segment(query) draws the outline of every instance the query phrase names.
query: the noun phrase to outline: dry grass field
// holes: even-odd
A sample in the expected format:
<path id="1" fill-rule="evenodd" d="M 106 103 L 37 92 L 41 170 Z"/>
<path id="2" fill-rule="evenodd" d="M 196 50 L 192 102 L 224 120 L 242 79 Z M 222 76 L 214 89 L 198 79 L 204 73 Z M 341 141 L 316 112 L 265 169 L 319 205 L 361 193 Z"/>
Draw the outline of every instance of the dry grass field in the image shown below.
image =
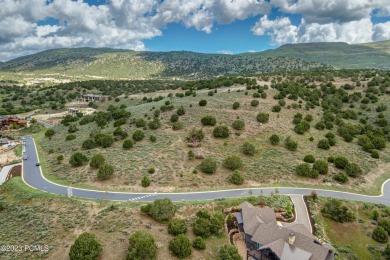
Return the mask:
<path id="1" fill-rule="evenodd" d="M 175 107 L 172 111 L 162 112 L 160 116 L 161 126 L 158 130 L 144 130 L 145 138 L 128 151 L 123 149 L 121 139 L 108 148 L 96 148 L 89 150 L 82 150 L 81 145 L 91 132 L 98 131 L 111 134 L 115 128 L 111 122 L 100 131 L 94 122 L 83 126 L 78 126 L 77 139 L 69 141 L 65 140 L 68 127 L 61 125 L 55 127 L 56 135 L 50 140 L 40 135 L 37 139 L 45 175 L 52 180 L 77 186 L 109 190 L 156 191 L 198 190 L 238 187 L 227 180 L 231 172 L 221 165 L 226 156 L 235 155 L 240 156 L 244 165 L 241 171 L 245 178 L 243 186 L 288 185 L 308 185 L 351 190 L 375 194 L 372 187 L 381 176 L 389 176 L 390 155 L 388 147 L 380 152 L 380 159 L 374 159 L 357 144 L 357 139 L 350 143 L 345 142 L 337 133 L 337 126 L 332 130 L 318 130 L 313 127 L 321 118 L 322 112 L 319 107 L 307 111 L 304 107 L 295 109 L 286 107 L 298 101 L 286 99 L 286 104 L 279 113 L 271 112 L 272 107 L 279 102 L 272 97 L 279 92 L 272 88 L 265 90 L 267 99 L 251 97 L 258 90 L 246 90 L 244 86 L 235 86 L 229 88 L 221 88 L 212 96 L 208 95 L 206 90 L 198 91 L 196 97 L 191 96 L 166 98 L 157 102 L 146 103 L 141 100 L 143 95 L 131 96 L 127 98 L 121 97 L 119 102 L 110 101 L 100 104 L 98 110 L 104 110 L 111 104 L 118 106 L 123 104 L 127 106 L 126 110 L 131 112 L 131 119 L 143 118 L 147 121 L 153 118 L 153 109 L 161 107 L 168 99 Z M 352 178 L 345 184 L 339 184 L 332 179 L 332 175 L 339 172 L 331 163 L 328 175 L 321 175 L 316 179 L 298 177 L 295 173 L 295 168 L 307 154 L 312 154 L 317 159 L 326 159 L 330 156 L 346 156 L 350 162 L 358 164 L 365 172 L 360 178 Z M 71 154 L 80 150 L 90 158 L 100 152 L 115 169 L 114 177 L 106 181 L 96 181 L 96 171 L 88 166 L 72 167 L 68 162 Z M 207 175 L 196 169 L 201 160 L 188 160 L 187 154 L 190 149 L 202 152 L 207 157 L 217 158 L 218 170 L 212 175 Z M 213 126 L 202 126 L 201 118 L 206 115 L 216 116 L 217 125 L 224 124 L 229 127 L 230 135 L 228 139 L 217 139 L 212 136 Z M 310 114 L 314 117 L 310 130 L 302 136 L 294 132 L 293 117 L 295 113 Z M 191 128 L 203 129 L 205 137 L 199 148 L 191 148 L 187 146 L 186 138 Z M 330 131 L 336 134 L 336 145 L 327 150 L 317 148 L 318 141 Z M 184 129 L 173 131 L 170 118 L 180 106 L 184 106 L 186 113 L 178 120 L 184 123 Z M 378 104 L 368 104 L 373 108 L 370 112 L 363 110 L 357 105 L 354 110 L 370 118 L 376 116 L 375 107 L 380 103 L 389 103 L 388 95 L 380 96 Z M 256 146 L 255 156 L 247 156 L 242 153 L 241 146 L 248 141 Z M 289 136 L 298 143 L 298 149 L 294 152 L 287 150 L 282 143 Z M 264 124 L 257 122 L 256 115 L 260 112 L 270 113 L 269 122 Z M 231 125 L 237 118 L 245 121 L 245 129 L 240 131 L 234 130 Z M 278 146 L 270 145 L 269 138 L 272 134 L 277 134 L 282 138 Z M 143 175 L 148 175 L 152 180 L 151 185 L 144 189 L 140 184 Z M 137 127 L 127 123 L 121 127 L 131 136 Z M 353 82 L 347 79 L 336 79 L 335 86 Z M 249 103 L 256 98 L 260 103 L 256 108 Z M 57 163 L 56 159 L 59 154 L 65 157 L 62 163 Z M 207 106 L 202 107 L 198 104 L 201 99 L 207 100 Z M 155 135 L 158 139 L 154 143 L 149 140 L 150 135 Z M 365 87 L 357 87 L 351 92 L 362 92 Z M 240 107 L 234 111 L 232 104 L 239 101 Z M 155 173 L 148 174 L 148 169 L 152 167 L 156 169 Z M 169 92 L 161 92 L 158 94 L 166 97 Z M 262 82 L 258 84 L 262 86 L 267 83 L 270 87 L 271 82 Z M 389 113 L 387 109 L 384 114 L 389 118 Z M 313 141 L 308 140 L 313 136 Z"/>

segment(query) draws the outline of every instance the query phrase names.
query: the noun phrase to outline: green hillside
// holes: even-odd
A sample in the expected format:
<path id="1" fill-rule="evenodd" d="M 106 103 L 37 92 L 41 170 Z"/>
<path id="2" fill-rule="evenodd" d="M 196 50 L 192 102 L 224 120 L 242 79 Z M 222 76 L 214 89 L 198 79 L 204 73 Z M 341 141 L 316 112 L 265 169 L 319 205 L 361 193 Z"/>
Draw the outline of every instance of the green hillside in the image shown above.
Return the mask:
<path id="1" fill-rule="evenodd" d="M 73 49 L 55 49 L 19 58 L 0 64 L 0 72 L 11 74 L 15 76 L 26 75 L 26 77 L 48 77 L 65 78 L 73 80 L 100 79 L 133 79 L 156 78 L 165 78 L 169 77 L 197 79 L 225 75 L 235 75 L 252 74 L 261 72 L 305 70 L 332 69 L 332 67 L 315 62 L 309 62 L 293 58 L 283 57 L 266 57 L 216 54 L 204 54 L 189 52 L 140 52 L 103 48 L 75 48 Z"/>
<path id="2" fill-rule="evenodd" d="M 381 41 L 379 42 L 375 42 L 362 44 L 360 45 L 364 46 L 376 49 L 390 54 L 390 41 Z"/>
<path id="3" fill-rule="evenodd" d="M 390 46 L 390 41 L 380 43 L 361 45 L 352 45 L 345 43 L 338 42 L 332 43 L 314 43 L 292 44 L 287 44 L 273 50 L 268 50 L 263 52 L 242 54 L 245 56 L 272 57 L 281 56 L 295 58 L 332 65 L 338 68 L 349 69 L 365 69 L 369 68 L 382 69 L 390 69 L 390 57 L 389 53 L 384 52 L 387 46 Z"/>

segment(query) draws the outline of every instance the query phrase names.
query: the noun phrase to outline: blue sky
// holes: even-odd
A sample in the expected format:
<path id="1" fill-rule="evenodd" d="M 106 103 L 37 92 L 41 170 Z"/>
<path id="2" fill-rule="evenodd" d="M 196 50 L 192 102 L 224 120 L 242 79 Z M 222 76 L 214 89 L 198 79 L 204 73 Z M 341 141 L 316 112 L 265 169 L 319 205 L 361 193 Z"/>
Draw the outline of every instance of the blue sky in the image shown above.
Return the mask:
<path id="1" fill-rule="evenodd" d="M 227 25 L 217 25 L 212 33 L 206 33 L 202 31 L 198 31 L 193 28 L 187 28 L 181 24 L 174 23 L 169 25 L 162 30 L 163 35 L 144 41 L 147 49 L 158 51 L 187 50 L 196 52 L 215 53 L 239 53 L 251 51 L 260 51 L 276 47 L 275 45 L 271 46 L 269 36 L 255 36 L 250 31 L 251 26 L 256 22 L 256 16 L 242 21 L 236 21 Z"/>
<path id="2" fill-rule="evenodd" d="M 386 40 L 390 40 L 390 0 L 225 0 L 50 0 L 32 0 L 26 1 L 0 0 L 0 60 L 4 61 L 20 56 L 54 48 L 85 47 L 107 47 L 140 50 L 163 51 L 183 50 L 207 53 L 226 53 L 231 54 L 275 48 L 285 43 L 328 42 L 336 42 L 359 43 Z"/>

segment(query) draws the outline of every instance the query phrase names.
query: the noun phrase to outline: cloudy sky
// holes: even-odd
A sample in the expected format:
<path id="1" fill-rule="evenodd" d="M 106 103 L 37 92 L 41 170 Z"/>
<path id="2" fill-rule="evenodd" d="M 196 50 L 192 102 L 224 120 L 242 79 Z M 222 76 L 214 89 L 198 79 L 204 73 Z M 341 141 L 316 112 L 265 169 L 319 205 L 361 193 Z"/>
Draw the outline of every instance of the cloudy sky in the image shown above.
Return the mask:
<path id="1" fill-rule="evenodd" d="M 386 40 L 390 40 L 390 0 L 76 0 L 0 0 L 0 60 L 4 61 L 20 56 L 52 48 L 94 46 L 156 51 L 185 50 L 210 53 L 238 53 L 263 50 L 276 47 L 286 43 L 316 42 L 323 41 L 332 42 L 339 41 L 351 43 L 359 43 Z"/>

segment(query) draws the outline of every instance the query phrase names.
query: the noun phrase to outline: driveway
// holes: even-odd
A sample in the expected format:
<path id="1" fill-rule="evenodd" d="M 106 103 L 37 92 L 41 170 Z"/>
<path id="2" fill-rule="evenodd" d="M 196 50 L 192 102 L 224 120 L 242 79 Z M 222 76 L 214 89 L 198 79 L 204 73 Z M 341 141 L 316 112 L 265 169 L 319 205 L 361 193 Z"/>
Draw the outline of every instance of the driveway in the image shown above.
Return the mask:
<path id="1" fill-rule="evenodd" d="M 287 227 L 296 224 L 303 224 L 311 234 L 312 232 L 312 228 L 307 208 L 303 198 L 303 195 L 290 195 L 290 197 L 294 205 L 295 213 L 295 221 L 291 223 L 283 223 L 283 226 Z"/>

